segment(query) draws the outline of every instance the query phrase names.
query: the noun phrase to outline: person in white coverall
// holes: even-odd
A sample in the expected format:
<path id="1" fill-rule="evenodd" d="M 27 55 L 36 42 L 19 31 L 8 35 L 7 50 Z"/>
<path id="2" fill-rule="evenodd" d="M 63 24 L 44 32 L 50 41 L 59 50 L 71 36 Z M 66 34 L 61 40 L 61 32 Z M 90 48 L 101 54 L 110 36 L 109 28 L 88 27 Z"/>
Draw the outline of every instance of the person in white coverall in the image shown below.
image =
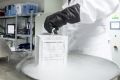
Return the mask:
<path id="1" fill-rule="evenodd" d="M 80 53 L 92 55 L 105 58 L 111 59 L 109 53 L 110 55 L 110 50 L 109 48 L 108 41 L 106 33 L 106 21 L 105 21 L 107 17 L 111 15 L 117 9 L 119 5 L 119 0 L 67 0 L 63 6 L 63 10 L 61 11 L 59 11 L 47 17 L 44 23 L 44 27 L 47 31 L 47 32 L 51 33 L 53 28 L 55 28 L 56 32 L 56 34 L 60 27 L 62 30 L 62 34 L 70 36 L 69 37 L 69 53 Z M 109 27 L 108 25 L 107 27 Z"/>

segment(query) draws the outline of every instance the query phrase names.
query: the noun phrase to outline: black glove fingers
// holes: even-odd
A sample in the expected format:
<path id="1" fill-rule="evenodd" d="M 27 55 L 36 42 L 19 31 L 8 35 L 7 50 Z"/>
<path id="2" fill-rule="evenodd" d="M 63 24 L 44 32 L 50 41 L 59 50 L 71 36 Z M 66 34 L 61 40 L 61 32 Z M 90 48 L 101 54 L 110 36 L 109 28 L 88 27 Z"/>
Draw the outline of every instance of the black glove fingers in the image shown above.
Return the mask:
<path id="1" fill-rule="evenodd" d="M 52 28 L 53 30 L 52 24 L 50 22 L 50 17 L 48 16 L 45 21 L 44 25 L 44 29 L 45 28 L 47 32 L 52 33 Z"/>
<path id="2" fill-rule="evenodd" d="M 52 23 L 48 23 L 48 28 L 47 29 L 49 33 L 52 33 L 53 27 Z"/>

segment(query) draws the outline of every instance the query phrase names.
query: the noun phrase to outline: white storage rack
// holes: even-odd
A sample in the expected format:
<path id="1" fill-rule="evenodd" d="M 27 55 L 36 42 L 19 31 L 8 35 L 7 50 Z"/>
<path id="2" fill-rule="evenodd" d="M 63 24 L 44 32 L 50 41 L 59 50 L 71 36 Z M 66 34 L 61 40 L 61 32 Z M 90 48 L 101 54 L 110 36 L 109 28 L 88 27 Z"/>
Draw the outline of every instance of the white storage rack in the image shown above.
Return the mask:
<path id="1" fill-rule="evenodd" d="M 0 19 L 4 19 L 5 21 L 5 26 L 7 24 L 6 21 L 8 19 L 12 19 L 10 18 L 15 19 L 15 36 L 14 40 L 15 38 L 14 42 L 15 46 L 15 51 L 21 51 L 23 50 L 22 49 L 18 49 L 18 37 L 27 38 L 29 38 L 30 48 L 29 50 L 24 50 L 22 51 L 26 51 L 29 53 L 32 53 L 32 49 L 33 39 L 33 33 L 32 29 L 34 25 L 33 22 L 35 20 L 33 20 L 36 14 L 37 13 L 30 13 L 32 14 L 21 16 L 18 15 L 14 16 L 1 16 Z M 25 18 L 23 17 L 28 18 L 30 19 L 30 34 L 18 34 L 18 21 L 19 17 L 22 17 Z M 9 38 L 8 37 L 8 39 L 9 39 Z"/>

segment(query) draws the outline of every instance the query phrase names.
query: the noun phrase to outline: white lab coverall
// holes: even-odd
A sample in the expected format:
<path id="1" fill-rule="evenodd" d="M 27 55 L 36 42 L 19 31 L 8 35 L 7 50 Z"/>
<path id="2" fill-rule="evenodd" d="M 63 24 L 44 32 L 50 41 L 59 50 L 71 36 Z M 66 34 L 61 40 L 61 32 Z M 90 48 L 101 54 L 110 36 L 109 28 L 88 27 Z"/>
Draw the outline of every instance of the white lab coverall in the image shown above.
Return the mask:
<path id="1" fill-rule="evenodd" d="M 68 24 L 62 27 L 62 33 L 69 36 L 69 53 L 75 53 L 73 52 L 79 53 L 91 55 L 100 57 L 112 60 L 111 55 L 110 47 L 108 43 L 108 36 L 106 31 L 106 27 L 110 27 L 106 25 L 106 18 L 114 12 L 117 8 L 119 4 L 119 0 L 71 0 L 71 1 L 68 5 L 68 0 L 67 0 L 63 6 L 63 9 L 68 7 L 77 3 L 80 4 L 80 17 L 81 21 L 78 23 L 72 24 Z"/>

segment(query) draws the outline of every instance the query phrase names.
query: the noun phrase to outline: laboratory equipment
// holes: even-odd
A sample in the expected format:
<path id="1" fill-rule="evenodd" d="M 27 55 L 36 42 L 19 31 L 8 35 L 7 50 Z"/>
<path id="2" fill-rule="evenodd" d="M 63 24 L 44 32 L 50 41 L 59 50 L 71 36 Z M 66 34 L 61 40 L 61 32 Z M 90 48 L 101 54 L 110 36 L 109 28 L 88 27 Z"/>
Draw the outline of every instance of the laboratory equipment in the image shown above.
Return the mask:
<path id="1" fill-rule="evenodd" d="M 8 34 L 13 35 L 15 34 L 15 24 L 7 24 L 7 34 L 10 35 Z"/>
<path id="2" fill-rule="evenodd" d="M 86 54 L 82 54 L 74 52 L 69 53 L 67 58 L 67 62 L 63 63 L 63 62 L 65 62 L 60 59 L 54 59 L 53 55 L 58 55 L 53 52 L 54 53 L 51 57 L 51 55 L 41 54 L 43 52 L 48 50 L 47 45 L 45 49 L 45 44 L 47 44 L 47 42 L 43 40 L 45 43 L 44 45 L 39 42 L 41 42 L 40 39 L 41 39 L 39 35 L 38 38 L 38 42 L 36 42 L 37 44 L 37 48 L 35 52 L 34 51 L 35 57 L 31 56 L 29 56 L 24 59 L 17 65 L 17 69 L 21 69 L 22 72 L 28 76 L 29 76 L 35 79 L 40 80 L 111 80 L 119 76 L 120 75 L 120 71 L 117 65 L 111 61 L 98 57 L 92 56 Z M 58 60 L 54 62 L 53 60 L 51 63 L 50 59 L 56 60 Z M 51 51 L 52 49 L 53 48 L 49 49 Z M 58 47 L 59 45 L 55 46 Z M 43 50 L 43 51 L 41 50 L 42 48 Z M 39 47 L 42 46 L 44 47 Z M 47 53 L 49 53 L 48 51 Z M 49 42 L 49 39 L 48 40 Z"/>
<path id="3" fill-rule="evenodd" d="M 6 37 L 9 38 L 15 38 L 15 24 L 7 24 L 6 31 L 7 32 L 3 35 L 6 39 Z"/>
<path id="4" fill-rule="evenodd" d="M 25 15 L 30 15 L 31 12 L 36 13 L 38 12 L 38 4 L 32 3 L 17 3 L 19 4 L 7 5 L 5 8 L 5 15 L 7 16 L 11 16 L 20 15 L 18 16 Z"/>
<path id="5" fill-rule="evenodd" d="M 5 14 L 4 10 L 2 9 L 0 9 L 0 16 L 4 16 Z"/>
<path id="6" fill-rule="evenodd" d="M 5 8 L 5 16 L 15 16 L 16 15 L 16 11 L 14 3 L 13 5 L 7 5 Z"/>
<path id="7" fill-rule="evenodd" d="M 74 52 L 73 53 L 68 55 L 68 62 L 66 66 L 67 67 L 62 69 L 58 67 L 55 67 L 51 68 L 50 66 L 46 67 L 44 67 L 40 65 L 42 63 L 37 63 L 41 66 L 36 66 L 38 65 L 34 63 L 34 59 L 32 58 L 26 58 L 25 62 L 24 62 L 21 64 L 22 72 L 28 76 L 29 76 L 35 79 L 40 80 L 50 80 L 48 79 L 55 80 L 60 80 L 58 79 L 65 80 L 114 80 L 114 78 L 116 78 L 120 75 L 120 71 L 118 66 L 114 63 L 108 60 L 98 57 L 88 55 L 84 54 L 80 54 L 80 53 L 78 54 Z M 58 75 L 62 75 L 63 74 L 64 78 L 65 79 L 61 79 L 61 76 Z M 64 71 L 63 72 L 62 74 L 60 71 Z M 64 74 L 64 72 L 65 73 L 67 74 Z M 57 76 L 59 77 L 56 77 Z"/>
<path id="8" fill-rule="evenodd" d="M 20 46 L 17 48 L 22 49 L 30 49 L 30 43 L 23 43 L 17 46 Z M 32 50 L 34 50 L 34 45 L 32 43 Z"/>
<path id="9" fill-rule="evenodd" d="M 49 34 L 45 35 L 45 34 L 43 35 L 39 35 L 37 36 L 37 40 L 35 48 L 36 51 L 35 56 L 33 60 L 35 61 L 33 63 L 33 61 L 30 63 L 27 62 L 26 59 L 21 61 L 18 65 L 17 68 L 21 68 L 21 69 L 25 74 L 34 78 L 34 77 L 39 78 L 37 77 L 41 74 L 41 70 L 42 68 L 40 67 L 48 67 L 48 66 L 52 68 L 59 68 L 59 70 L 65 66 L 67 62 L 67 58 L 68 42 L 68 38 L 67 36 L 57 35 L 49 35 L 51 34 L 47 35 Z M 38 72 L 35 71 L 37 70 Z"/>
<path id="10" fill-rule="evenodd" d="M 16 13 L 19 15 L 29 15 L 31 12 L 36 13 L 38 12 L 38 4 L 32 3 L 17 3 L 19 4 L 15 4 L 16 8 Z"/>

